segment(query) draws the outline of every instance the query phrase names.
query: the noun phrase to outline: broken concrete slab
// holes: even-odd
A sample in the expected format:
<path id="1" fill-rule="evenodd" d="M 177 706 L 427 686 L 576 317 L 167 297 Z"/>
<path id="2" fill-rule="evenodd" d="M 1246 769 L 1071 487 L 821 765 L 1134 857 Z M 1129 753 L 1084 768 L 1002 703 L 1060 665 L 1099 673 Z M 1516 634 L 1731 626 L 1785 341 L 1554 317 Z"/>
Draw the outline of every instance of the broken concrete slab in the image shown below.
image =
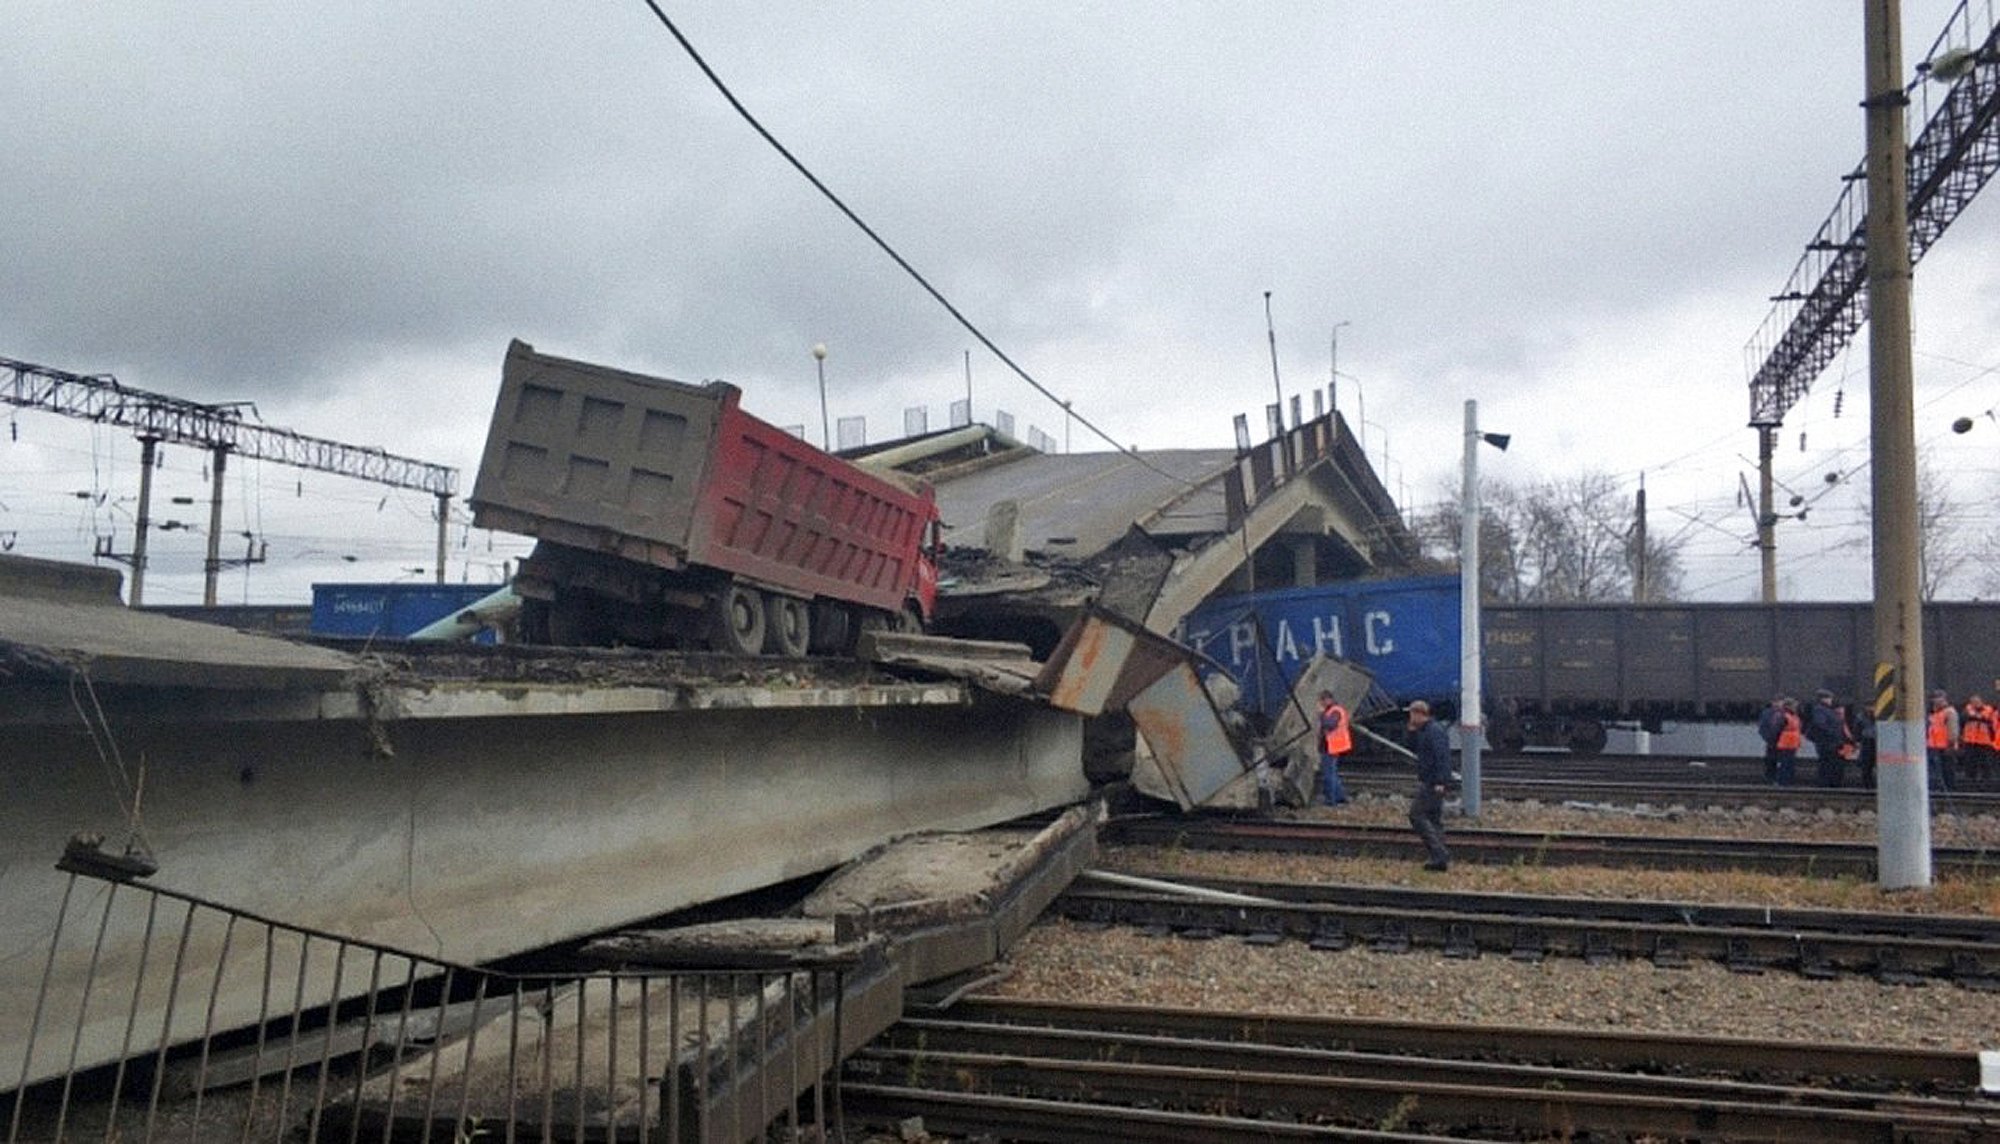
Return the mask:
<path id="1" fill-rule="evenodd" d="M 864 855 L 829 878 L 800 907 L 807 918 L 847 918 L 861 932 L 886 935 L 907 983 L 916 986 L 998 960 L 1075 877 L 1095 860 L 1099 807 L 1072 807 L 1040 830 L 1001 828 L 955 833 L 932 833 L 909 836 Z"/>
<path id="2" fill-rule="evenodd" d="M 81 677 L 93 683 L 264 691 L 339 686 L 359 669 L 359 662 L 352 656 L 328 649 L 127 609 L 118 596 L 119 575 L 114 571 L 8 555 L 0 559 L 0 679 L 43 679 L 65 682 Z"/>
<path id="3" fill-rule="evenodd" d="M 1027 645 L 1013 642 L 976 640 L 887 631 L 863 632 L 857 643 L 857 655 L 863 660 L 891 668 L 928 672 L 970 682 L 999 694 L 1020 695 L 1030 690 L 1042 668 Z"/>

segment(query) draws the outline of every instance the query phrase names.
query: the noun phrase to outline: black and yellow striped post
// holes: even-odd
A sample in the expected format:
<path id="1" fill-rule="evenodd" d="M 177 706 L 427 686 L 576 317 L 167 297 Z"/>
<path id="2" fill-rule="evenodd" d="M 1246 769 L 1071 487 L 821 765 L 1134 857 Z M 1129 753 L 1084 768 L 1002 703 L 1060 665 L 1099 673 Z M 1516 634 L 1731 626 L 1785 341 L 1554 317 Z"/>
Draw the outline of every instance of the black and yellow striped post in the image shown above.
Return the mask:
<path id="1" fill-rule="evenodd" d="M 1878 723 L 1890 717 L 1895 710 L 1898 690 L 1898 673 L 1895 665 L 1890 663 L 1877 663 L 1874 669 L 1874 694 L 1872 708 L 1874 718 Z"/>

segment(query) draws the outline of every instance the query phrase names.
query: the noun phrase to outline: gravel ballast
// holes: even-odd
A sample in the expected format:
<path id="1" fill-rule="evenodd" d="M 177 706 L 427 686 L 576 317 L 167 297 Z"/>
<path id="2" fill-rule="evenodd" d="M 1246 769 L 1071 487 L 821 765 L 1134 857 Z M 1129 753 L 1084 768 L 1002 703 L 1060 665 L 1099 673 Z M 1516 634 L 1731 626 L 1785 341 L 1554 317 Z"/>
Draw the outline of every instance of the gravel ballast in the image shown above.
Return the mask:
<path id="1" fill-rule="evenodd" d="M 1739 973 L 1712 962 L 1667 969 L 1634 959 L 1599 965 L 1558 957 L 1531 964 L 1501 957 L 1446 958 L 1439 952 L 1316 951 L 1299 942 L 1259 948 L 1226 938 L 1203 941 L 1083 927 L 1050 916 L 1009 952 L 1010 976 L 990 990 L 999 996 L 1313 1015 L 1359 1016 L 1523 1027 L 1675 1032 L 1771 1039 L 1971 1050 L 2000 1048 L 2000 992 L 1977 991 L 1942 981 L 1891 986 L 1860 975 L 1817 981 L 1789 972 Z M 1925 890 L 1887 892 L 1863 881 L 1733 873 L 1456 864 L 1444 875 L 1423 872 L 1412 862 L 1106 846 L 1100 864 L 1107 869 L 1365 885 L 1397 885 L 1546 894 L 2000 916 L 2000 876 L 1943 880 Z M 1488 802 L 1479 825 L 1499 829 L 1860 841 L 1873 838 L 1873 816 L 1707 810 L 1638 813 Z M 2000 820 L 1941 817 L 1933 822 L 1933 845 L 2000 845 Z M 1338 809 L 1297 812 L 1302 817 L 1360 823 L 1402 822 L 1403 799 L 1375 796 Z"/>

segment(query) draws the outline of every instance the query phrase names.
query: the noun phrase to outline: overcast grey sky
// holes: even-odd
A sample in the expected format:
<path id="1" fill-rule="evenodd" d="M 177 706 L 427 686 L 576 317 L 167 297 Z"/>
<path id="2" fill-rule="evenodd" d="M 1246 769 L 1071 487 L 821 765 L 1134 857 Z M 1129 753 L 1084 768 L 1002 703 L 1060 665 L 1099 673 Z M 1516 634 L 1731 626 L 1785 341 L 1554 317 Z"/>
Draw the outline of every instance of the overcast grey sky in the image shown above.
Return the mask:
<path id="1" fill-rule="evenodd" d="M 662 4 L 728 85 L 777 137 L 1021 365 L 1122 442 L 1144 448 L 1227 446 L 1234 414 L 1260 415 L 1274 388 L 1263 298 L 1269 290 L 1286 392 L 1324 387 L 1337 322 L 1343 407 L 1394 491 L 1419 508 L 1456 480 L 1463 400 L 1517 443 L 1484 471 L 1520 482 L 1593 468 L 1647 483 L 1655 531 L 1688 533 L 1688 586 L 1704 598 L 1748 599 L 1758 580 L 1738 475 L 1754 472 L 1744 347 L 1863 151 L 1860 3 L 1682 3 Z M 0 72 L 0 354 L 199 400 L 252 400 L 269 423 L 460 467 L 469 487 L 509 337 L 551 352 L 692 380 L 729 378 L 760 417 L 819 427 L 811 345 L 823 342 L 833 414 L 865 416 L 871 441 L 900 435 L 905 407 L 924 404 L 935 427 L 964 390 L 968 348 L 977 416 L 1001 409 L 1062 439 L 1063 416 L 987 353 L 741 121 L 639 0 L 591 3 L 83 4 L 13 0 L 0 9 L 9 62 Z M 1918 267 L 1915 324 L 1918 424 L 1982 531 L 2000 524 L 2000 422 L 1954 438 L 1949 421 L 2000 404 L 2000 195 L 1989 188 Z M 232 465 L 225 527 L 269 540 L 269 563 L 228 579 L 224 600 L 304 600 L 312 580 L 393 579 L 431 561 L 430 498 L 276 466 Z M 0 539 L 34 555 L 85 560 L 99 532 L 128 549 L 138 450 L 128 434 L 19 410 L 0 439 Z M 1867 593 L 1865 335 L 1787 419 L 1777 471 L 1804 493 L 1833 471 L 1854 475 L 1780 530 L 1781 579 L 1793 597 L 1858 598 Z M 155 540 L 148 602 L 198 601 L 201 540 L 171 533 Z M 452 578 L 491 579 L 518 543 L 454 529 Z M 1956 4 L 1904 0 L 1905 62 L 1914 67 Z M 159 494 L 206 500 L 200 453 L 170 448 Z"/>

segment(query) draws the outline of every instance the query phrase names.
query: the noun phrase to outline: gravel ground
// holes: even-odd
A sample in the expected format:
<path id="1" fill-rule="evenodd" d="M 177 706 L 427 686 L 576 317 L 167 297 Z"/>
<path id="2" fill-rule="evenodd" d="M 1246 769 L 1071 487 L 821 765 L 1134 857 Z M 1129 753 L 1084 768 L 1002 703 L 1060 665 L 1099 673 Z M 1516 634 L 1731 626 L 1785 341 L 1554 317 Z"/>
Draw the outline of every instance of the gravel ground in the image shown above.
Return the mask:
<path id="1" fill-rule="evenodd" d="M 1532 965 L 1494 956 L 1461 961 L 1433 953 L 1316 952 L 1300 943 L 1255 948 L 1227 938 L 1208 941 L 1147 937 L 1126 929 L 1090 930 L 1051 917 L 1036 926 L 1010 953 L 1011 976 L 993 990 L 1005 996 L 1520 1026 L 1705 1033 L 1759 1038 L 1976 1050 L 2000 1048 L 2000 992 L 1977 992 L 1946 983 L 1891 987 L 1860 976 L 1817 982 L 1785 971 L 1746 975 L 1707 962 L 1669 970 L 1639 960 L 1596 966 L 1557 957 Z M 1416 864 L 1259 854 L 1112 847 L 1101 858 L 1107 868 L 1382 885 L 1446 885 L 1468 889 L 2000 916 L 2000 875 L 1976 880 L 1946 880 L 1927 890 L 1886 893 L 1862 881 L 1725 873 L 1455 865 L 1447 875 L 1421 873 Z M 1637 813 L 1487 802 L 1481 825 L 1503 829 L 1868 840 L 1874 838 L 1874 816 L 1713 810 Z M 1295 812 L 1297 816 L 1363 823 L 1405 823 L 1403 799 L 1371 796 L 1344 808 Z M 1934 819 L 1935 845 L 2000 845 L 2000 819 Z"/>

